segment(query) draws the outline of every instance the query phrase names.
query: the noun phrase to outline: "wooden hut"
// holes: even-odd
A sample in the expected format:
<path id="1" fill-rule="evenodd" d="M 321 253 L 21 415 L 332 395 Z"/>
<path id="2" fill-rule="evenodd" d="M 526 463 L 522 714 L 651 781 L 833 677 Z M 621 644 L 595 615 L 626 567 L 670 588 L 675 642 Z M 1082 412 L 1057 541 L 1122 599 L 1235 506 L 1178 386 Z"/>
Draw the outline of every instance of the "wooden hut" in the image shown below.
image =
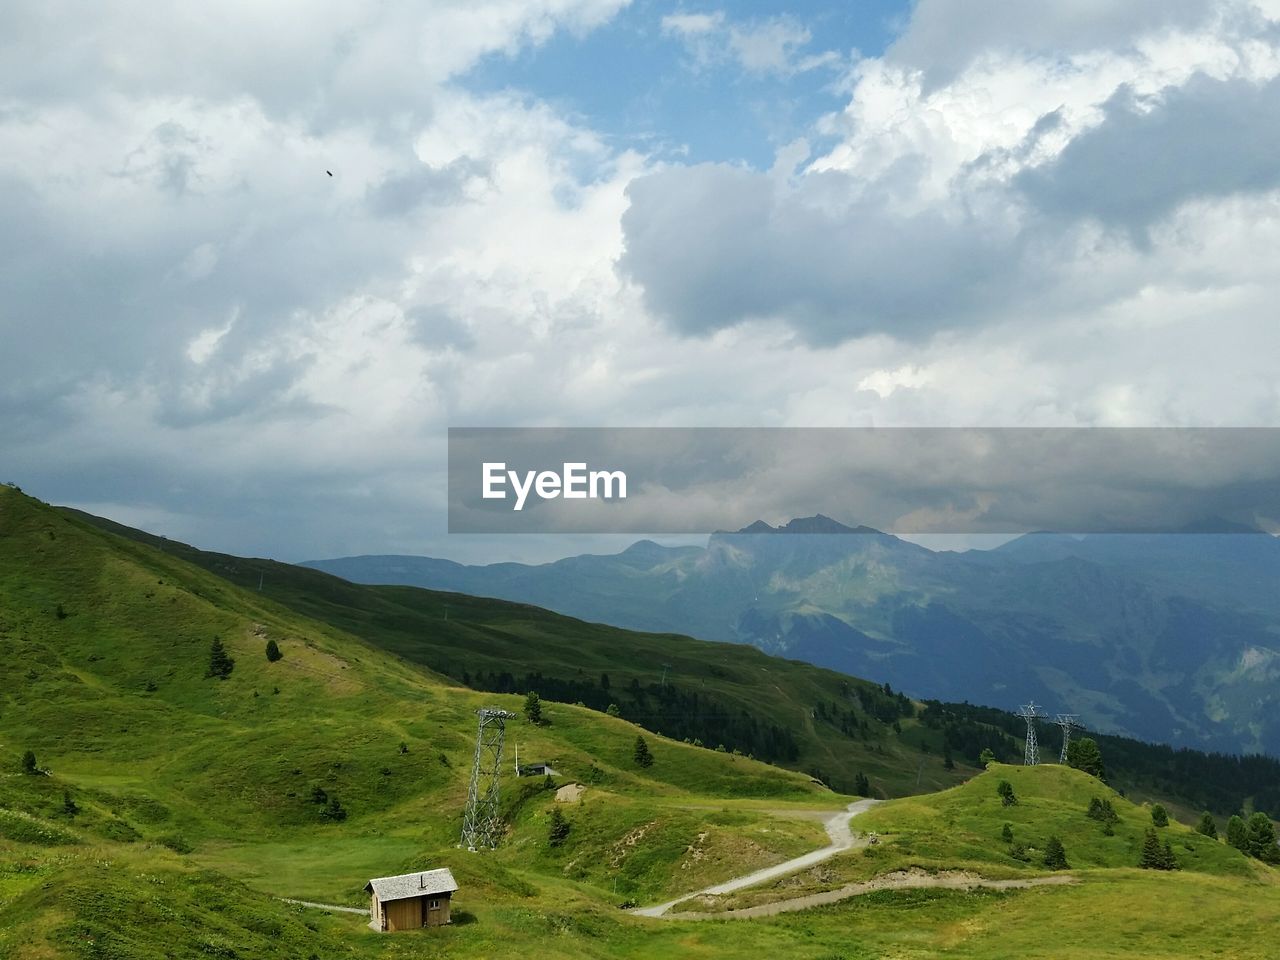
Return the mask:
<path id="1" fill-rule="evenodd" d="M 450 923 L 451 897 L 459 888 L 448 867 L 423 872 L 371 879 L 364 889 L 371 894 L 369 927 L 375 930 L 387 932 L 438 926 Z"/>

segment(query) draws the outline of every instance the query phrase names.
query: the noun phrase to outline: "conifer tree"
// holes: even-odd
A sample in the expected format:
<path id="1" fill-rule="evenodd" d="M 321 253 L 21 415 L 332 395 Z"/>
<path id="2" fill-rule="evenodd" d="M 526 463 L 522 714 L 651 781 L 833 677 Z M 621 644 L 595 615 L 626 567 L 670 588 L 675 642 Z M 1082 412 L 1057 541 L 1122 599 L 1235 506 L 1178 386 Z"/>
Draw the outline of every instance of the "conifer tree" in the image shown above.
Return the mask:
<path id="1" fill-rule="evenodd" d="M 871 790 L 869 780 L 864 772 L 859 771 L 855 776 L 854 787 L 854 794 L 859 796 L 866 797 L 870 796 Z"/>
<path id="2" fill-rule="evenodd" d="M 33 775 L 39 772 L 39 770 L 36 756 L 32 750 L 29 749 L 24 752 L 21 762 L 21 767 L 24 774 Z"/>
<path id="3" fill-rule="evenodd" d="M 1243 852 L 1248 852 L 1248 834 L 1245 822 L 1239 815 L 1233 815 L 1228 822 L 1226 837 L 1228 844 Z"/>
<path id="4" fill-rule="evenodd" d="M 1164 853 L 1154 827 L 1148 827 L 1145 833 L 1141 851 L 1139 866 L 1144 869 L 1166 869 Z"/>
<path id="5" fill-rule="evenodd" d="M 235 662 L 228 654 L 220 638 L 214 638 L 210 648 L 210 662 L 206 676 L 212 678 L 227 679 L 233 670 Z"/>
<path id="6" fill-rule="evenodd" d="M 1013 833 L 1011 824 L 1006 822 L 1003 826 L 1001 834 L 1002 840 L 1007 843 L 1013 843 Z"/>
<path id="7" fill-rule="evenodd" d="M 646 768 L 652 766 L 654 760 L 649 748 L 647 742 L 643 736 L 637 736 L 634 747 L 633 756 L 634 761 L 639 767 Z"/>
<path id="8" fill-rule="evenodd" d="M 1167 812 L 1163 805 L 1156 803 L 1151 809 L 1151 818 L 1154 826 L 1163 828 L 1168 826 L 1169 820 Z"/>
<path id="9" fill-rule="evenodd" d="M 1105 770 L 1100 749 L 1096 741 L 1091 738 L 1084 737 L 1070 742 L 1067 753 L 1067 761 L 1068 765 L 1096 777 L 1101 780 L 1105 780 Z"/>
<path id="10" fill-rule="evenodd" d="M 548 829 L 548 842 L 550 847 L 560 847 L 564 842 L 571 831 L 571 824 L 563 815 L 558 807 L 553 807 L 550 817 Z"/>
<path id="11" fill-rule="evenodd" d="M 1049 869 L 1069 869 L 1069 864 L 1066 858 L 1065 851 L 1060 839 L 1056 836 L 1052 836 L 1047 840 L 1043 861 L 1045 867 Z"/>
<path id="12" fill-rule="evenodd" d="M 534 691 L 530 691 L 526 697 L 523 711 L 527 721 L 536 725 L 543 722 L 541 703 L 539 695 Z"/>
<path id="13" fill-rule="evenodd" d="M 1213 839 L 1217 839 L 1218 835 L 1215 821 L 1211 813 L 1207 811 L 1202 814 L 1196 829 L 1200 834 Z"/>
<path id="14" fill-rule="evenodd" d="M 1277 846 L 1277 840 L 1274 826 L 1268 815 L 1262 812 L 1254 812 L 1246 823 L 1246 844 L 1248 853 L 1264 862 L 1274 864 L 1280 861 L 1280 850 Z"/>
<path id="15" fill-rule="evenodd" d="M 267 660 L 272 663 L 277 662 L 282 659 L 283 655 L 275 639 L 269 639 L 266 644 L 265 653 Z"/>

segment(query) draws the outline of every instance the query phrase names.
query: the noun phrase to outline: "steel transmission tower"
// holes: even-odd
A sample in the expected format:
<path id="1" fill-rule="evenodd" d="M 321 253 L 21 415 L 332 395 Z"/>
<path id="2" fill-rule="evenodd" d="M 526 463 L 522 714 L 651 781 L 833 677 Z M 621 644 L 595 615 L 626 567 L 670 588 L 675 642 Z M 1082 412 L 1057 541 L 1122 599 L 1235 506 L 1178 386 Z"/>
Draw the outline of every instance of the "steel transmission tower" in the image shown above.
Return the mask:
<path id="1" fill-rule="evenodd" d="M 1020 707 L 1017 714 L 1026 721 L 1027 729 L 1024 756 L 1024 764 L 1028 766 L 1037 765 L 1039 761 L 1038 745 L 1035 724 L 1036 718 L 1044 715 L 1033 701 L 1028 704 Z"/>
<path id="2" fill-rule="evenodd" d="M 517 714 L 494 708 L 483 708 L 476 711 L 479 718 L 476 746 L 465 811 L 460 845 L 472 851 L 496 846 L 501 832 L 499 804 L 500 770 L 505 731 L 505 720 L 516 718 Z"/>
<path id="3" fill-rule="evenodd" d="M 1060 763 L 1066 765 L 1068 750 L 1072 730 L 1080 727 L 1077 715 L 1067 714 L 1058 714 L 1054 721 L 1062 730 L 1063 735 L 1060 757 Z"/>

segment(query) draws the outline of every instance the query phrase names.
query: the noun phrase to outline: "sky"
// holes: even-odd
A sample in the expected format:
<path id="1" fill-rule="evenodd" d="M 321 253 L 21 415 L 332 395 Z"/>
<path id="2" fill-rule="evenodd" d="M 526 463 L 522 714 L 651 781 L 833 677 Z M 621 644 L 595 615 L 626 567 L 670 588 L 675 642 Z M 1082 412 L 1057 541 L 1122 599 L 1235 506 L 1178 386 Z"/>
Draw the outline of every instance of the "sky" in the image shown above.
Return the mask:
<path id="1" fill-rule="evenodd" d="M 448 426 L 1275 426 L 1280 420 L 1277 242 L 1280 234 L 1280 0 L 918 0 L 914 3 L 700 3 L 614 0 L 228 0 L 224 4 L 15 0 L 0 10 L 0 482 L 212 549 L 292 560 L 361 553 L 420 553 L 469 560 L 532 559 L 619 546 L 606 538 L 452 538 L 445 533 L 445 439 Z"/>

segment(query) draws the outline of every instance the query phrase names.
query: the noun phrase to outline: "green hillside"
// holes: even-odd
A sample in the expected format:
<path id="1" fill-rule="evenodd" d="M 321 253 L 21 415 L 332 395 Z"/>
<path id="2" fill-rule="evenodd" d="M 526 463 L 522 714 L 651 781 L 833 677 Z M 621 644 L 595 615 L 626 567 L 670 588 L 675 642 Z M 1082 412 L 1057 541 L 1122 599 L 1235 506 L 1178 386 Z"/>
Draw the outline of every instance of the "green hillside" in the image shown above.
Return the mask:
<path id="1" fill-rule="evenodd" d="M 107 910 L 102 898 L 75 895 L 96 870 L 191 870 L 199 883 L 222 883 L 210 866 L 276 895 L 360 904 L 363 881 L 441 857 L 474 882 L 491 868 L 455 852 L 478 706 L 492 703 L 518 711 L 521 699 L 475 693 L 167 555 L 85 526 L 6 487 L 0 489 L 0 842 L 4 844 L 4 929 L 51 913 L 99 931 L 92 909 Z M 772 808 L 832 806 L 836 798 L 808 778 L 764 764 L 649 736 L 655 764 L 643 771 L 632 762 L 636 727 L 583 708 L 549 703 L 547 726 L 512 725 L 523 757 L 553 760 L 565 778 L 594 779 L 592 802 L 612 815 L 584 819 L 578 844 L 601 851 L 643 826 L 646 832 L 609 874 L 609 896 L 646 897 L 667 893 L 672 883 L 717 878 L 745 864 L 773 862 L 821 840 L 815 823 L 752 812 L 762 801 Z M 539 819 L 551 803 L 542 781 L 525 781 L 507 791 L 512 840 L 489 864 L 523 861 L 518 851 L 545 831 Z M 207 676 L 213 639 L 222 641 L 236 665 L 227 680 Z M 587 857 L 566 875 L 576 883 L 601 882 L 606 859 Z M 704 856 L 679 878 L 667 868 L 703 833 Z M 711 797 L 730 798 L 737 809 L 705 818 L 691 811 Z M 528 881 L 497 871 L 482 882 L 522 892 Z M 42 773 L 24 774 L 18 758 L 32 750 Z M 264 656 L 266 641 L 275 639 L 284 657 L 273 664 Z M 544 870 L 566 876 L 565 864 L 542 857 Z M 268 901 L 258 906 L 274 917 L 282 908 Z M 335 797 L 346 818 L 328 816 Z M 109 866 L 98 845 L 111 847 Z"/>
<path id="2" fill-rule="evenodd" d="M 909 700 L 876 684 L 803 663 L 770 656 L 752 647 L 701 641 L 674 634 L 640 633 L 574 619 L 527 605 L 407 587 L 360 586 L 310 568 L 208 552 L 70 510 L 74 522 L 100 527 L 187 561 L 306 616 L 331 625 L 474 688 L 504 692 L 538 691 L 542 696 L 571 703 L 582 702 L 601 711 L 616 702 L 623 718 L 670 736 L 734 750 L 817 776 L 835 789 L 852 792 L 859 772 L 867 776 L 876 795 L 894 796 L 951 786 L 978 769 L 972 765 L 985 745 L 1008 757 L 1022 749 L 1003 733 L 977 724 L 963 724 L 951 752 L 956 769 L 946 768 L 948 732 L 919 723 Z"/>
<path id="3" fill-rule="evenodd" d="M 1167 827 L 1184 869 L 1158 875 L 1129 863 L 1130 842 L 1144 811 L 1113 797 L 1121 822 L 1105 843 L 1082 810 L 1103 785 L 1073 770 L 998 768 L 941 794 L 891 801 L 853 824 L 885 835 L 874 849 L 844 853 L 762 896 L 914 867 L 927 871 L 972 870 L 992 878 L 1044 875 L 1044 868 L 1010 859 L 998 829 L 1009 819 L 1027 844 L 1051 832 L 1063 837 L 1078 884 L 1020 890 L 888 889 L 827 906 L 753 922 L 649 919 L 618 908 L 624 901 L 659 902 L 820 847 L 827 841 L 818 822 L 849 801 L 796 772 L 646 733 L 655 763 L 646 769 L 633 760 L 638 726 L 595 710 L 548 700 L 545 724 L 509 723 L 522 760 L 551 760 L 561 776 L 588 785 L 581 803 L 556 804 L 543 778 L 508 779 L 503 805 L 508 831 L 498 850 L 476 855 L 456 849 L 478 705 L 521 706 L 520 696 L 477 692 L 350 633 L 241 586 L 135 540 L 126 540 L 0 487 L 0 958 L 371 958 L 434 956 L 449 958 L 758 958 L 764 951 L 802 960 L 885 957 L 1067 957 L 1270 956 L 1280 903 L 1274 870 L 1176 826 Z M 282 901 L 284 897 L 360 907 L 370 877 L 444 864 L 461 882 L 451 927 L 386 936 L 368 930 L 363 915 L 325 912 Z M 227 679 L 209 675 L 215 638 L 236 662 Z M 571 829 L 561 847 L 547 842 L 551 810 L 562 809 Z M 1014 781 L 1020 804 L 998 807 L 992 780 Z M 264 651 L 274 639 L 283 657 L 272 663 Z M 904 721 L 902 749 L 916 729 Z M 23 769 L 29 749 L 37 770 Z"/>
<path id="4" fill-rule="evenodd" d="M 328 623 L 477 689 L 507 692 L 534 690 L 551 699 L 583 703 L 602 711 L 614 702 L 625 719 L 672 736 L 736 750 L 817 776 L 838 791 L 854 792 L 859 772 L 868 777 L 873 795 L 898 796 L 941 789 L 973 774 L 984 747 L 1006 762 L 1021 759 L 1023 722 L 1010 712 L 963 703 L 915 702 L 872 683 L 737 644 L 708 643 L 677 634 L 633 632 L 563 616 L 523 604 L 408 587 L 357 585 L 308 568 L 208 552 L 73 511 L 66 511 L 77 519 L 160 549 L 307 616 Z M 1225 816 L 1242 809 L 1280 810 L 1280 762 L 1270 757 L 1206 753 L 1093 733 L 1102 744 L 1110 782 L 1134 797 L 1159 797 L 1195 812 L 1208 809 Z M 1010 689 L 1024 690 L 1016 657 L 986 663 L 987 679 L 998 678 Z M 781 547 L 835 550 L 846 538 L 794 536 L 764 538 Z M 571 567 L 571 578 L 595 583 L 597 558 L 577 558 L 552 567 Z M 643 566 L 656 555 L 688 554 L 651 545 L 619 555 Z M 908 556 L 927 557 L 929 552 L 882 536 L 854 540 L 906 550 Z M 959 642 L 966 634 L 939 633 L 939 643 Z M 1046 748 L 1056 748 L 1056 730 Z"/>

